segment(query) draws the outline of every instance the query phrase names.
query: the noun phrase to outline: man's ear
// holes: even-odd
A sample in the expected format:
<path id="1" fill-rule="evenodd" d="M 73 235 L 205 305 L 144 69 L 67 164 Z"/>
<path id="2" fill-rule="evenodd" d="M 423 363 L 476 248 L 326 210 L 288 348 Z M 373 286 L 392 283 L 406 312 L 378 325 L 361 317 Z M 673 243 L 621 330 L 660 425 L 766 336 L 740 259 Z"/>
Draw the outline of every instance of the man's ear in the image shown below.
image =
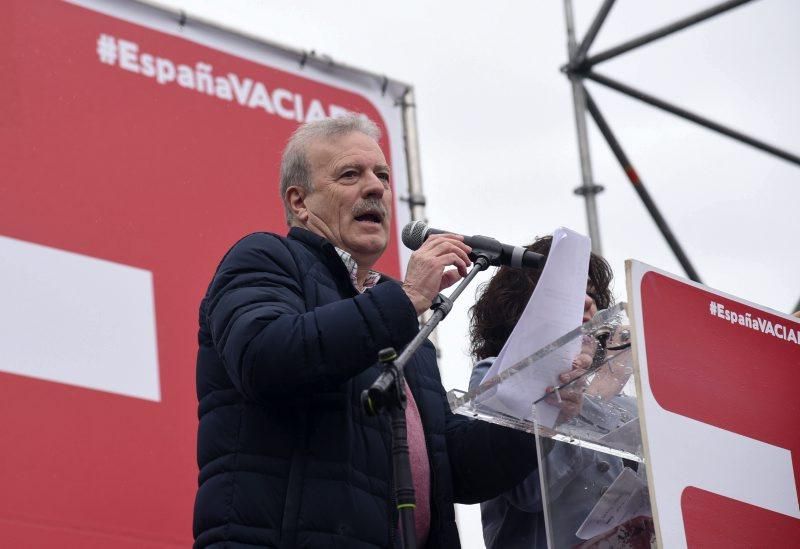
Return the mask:
<path id="1" fill-rule="evenodd" d="M 309 213 L 306 206 L 305 201 L 307 194 L 306 189 L 296 186 L 289 186 L 286 191 L 284 197 L 285 202 L 288 206 L 290 212 L 295 220 L 303 225 L 306 225 Z"/>

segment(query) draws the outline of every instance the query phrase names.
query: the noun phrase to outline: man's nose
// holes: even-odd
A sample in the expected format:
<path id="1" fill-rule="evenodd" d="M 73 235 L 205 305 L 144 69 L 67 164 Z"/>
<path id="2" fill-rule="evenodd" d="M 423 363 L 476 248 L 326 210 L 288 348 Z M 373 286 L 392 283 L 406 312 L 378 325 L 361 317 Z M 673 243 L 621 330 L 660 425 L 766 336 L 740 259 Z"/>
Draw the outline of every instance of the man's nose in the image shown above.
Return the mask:
<path id="1" fill-rule="evenodd" d="M 362 188 L 362 198 L 381 198 L 386 190 L 384 181 L 379 178 L 376 174 L 369 172 L 365 178 L 366 180 Z"/>

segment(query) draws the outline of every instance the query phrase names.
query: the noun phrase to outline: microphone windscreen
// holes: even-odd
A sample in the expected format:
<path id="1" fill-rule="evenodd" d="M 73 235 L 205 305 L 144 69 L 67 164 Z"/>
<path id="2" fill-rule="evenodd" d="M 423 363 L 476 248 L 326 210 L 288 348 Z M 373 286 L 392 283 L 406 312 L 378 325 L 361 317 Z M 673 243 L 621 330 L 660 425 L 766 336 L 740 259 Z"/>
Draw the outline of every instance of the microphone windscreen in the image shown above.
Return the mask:
<path id="1" fill-rule="evenodd" d="M 426 233 L 428 228 L 427 224 L 423 221 L 415 221 L 413 222 L 409 222 L 403 229 L 401 238 L 404 245 L 411 250 L 416 250 L 421 247 L 426 237 Z"/>

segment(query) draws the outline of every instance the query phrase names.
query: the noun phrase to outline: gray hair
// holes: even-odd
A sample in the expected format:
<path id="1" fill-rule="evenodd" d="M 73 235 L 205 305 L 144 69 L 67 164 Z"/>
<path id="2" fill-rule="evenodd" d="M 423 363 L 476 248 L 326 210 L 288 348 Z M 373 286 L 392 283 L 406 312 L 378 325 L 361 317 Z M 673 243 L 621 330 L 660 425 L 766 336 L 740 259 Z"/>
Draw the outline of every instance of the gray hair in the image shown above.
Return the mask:
<path id="1" fill-rule="evenodd" d="M 375 123 L 364 115 L 351 113 L 335 118 L 328 118 L 306 123 L 297 128 L 288 141 L 283 153 L 281 162 L 279 191 L 284 207 L 287 225 L 291 226 L 293 218 L 289 205 L 284 197 L 289 186 L 296 186 L 304 189 L 309 193 L 313 192 L 313 183 L 311 179 L 311 167 L 307 157 L 308 146 L 314 141 L 320 139 L 329 139 L 354 132 L 362 133 L 372 138 L 377 142 L 381 136 L 381 131 Z"/>

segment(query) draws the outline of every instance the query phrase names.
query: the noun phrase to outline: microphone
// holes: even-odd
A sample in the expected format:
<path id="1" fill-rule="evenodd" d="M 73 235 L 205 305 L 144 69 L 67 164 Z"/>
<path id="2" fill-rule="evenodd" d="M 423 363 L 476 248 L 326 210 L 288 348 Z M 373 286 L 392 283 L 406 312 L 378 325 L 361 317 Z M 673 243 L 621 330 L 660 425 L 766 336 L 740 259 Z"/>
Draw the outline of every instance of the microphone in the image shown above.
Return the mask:
<path id="1" fill-rule="evenodd" d="M 542 255 L 528 250 L 523 247 L 504 244 L 490 237 L 476 235 L 474 236 L 464 236 L 464 242 L 473 249 L 470 258 L 474 261 L 477 256 L 485 256 L 491 265 L 496 266 L 506 265 L 514 268 L 542 268 L 546 258 Z M 431 234 L 457 234 L 448 231 L 431 228 L 424 221 L 415 221 L 407 224 L 402 230 L 402 241 L 406 247 L 416 251 Z"/>

